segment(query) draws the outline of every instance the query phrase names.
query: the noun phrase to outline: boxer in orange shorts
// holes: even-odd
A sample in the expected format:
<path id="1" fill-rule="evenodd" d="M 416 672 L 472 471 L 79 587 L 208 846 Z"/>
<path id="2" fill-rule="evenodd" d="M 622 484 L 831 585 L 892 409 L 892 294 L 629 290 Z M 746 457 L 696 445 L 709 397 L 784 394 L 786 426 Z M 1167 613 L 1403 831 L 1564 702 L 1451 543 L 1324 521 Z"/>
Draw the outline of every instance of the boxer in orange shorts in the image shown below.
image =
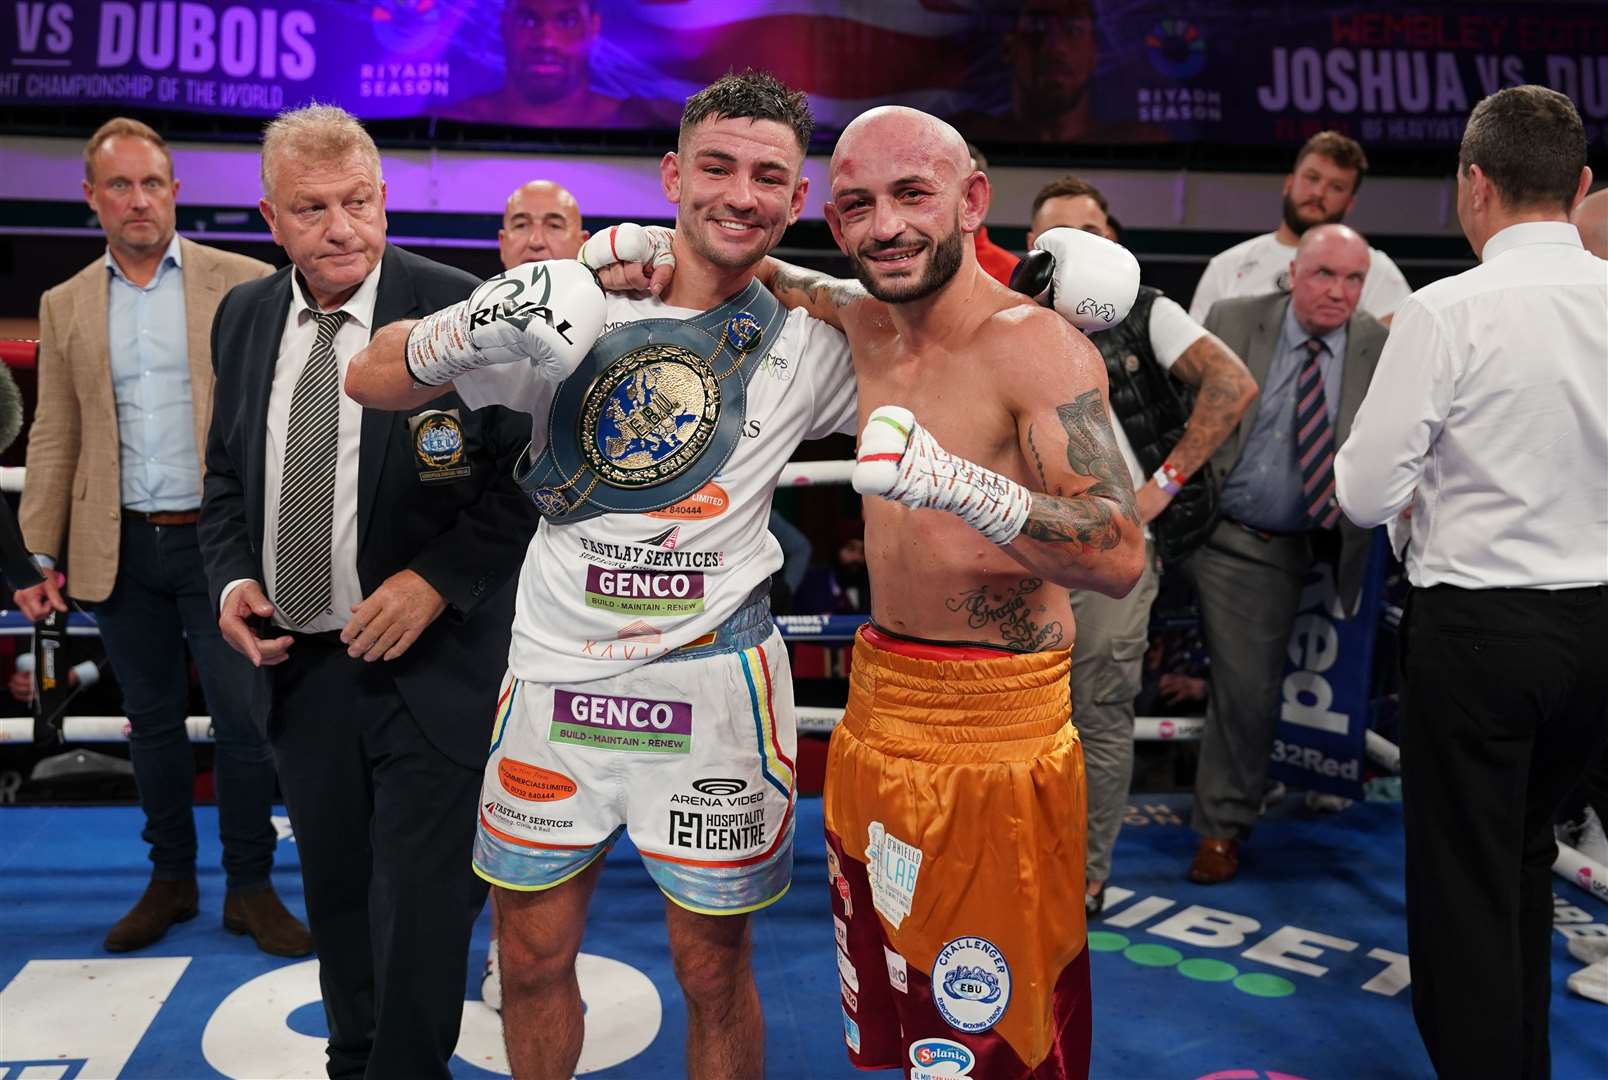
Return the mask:
<path id="1" fill-rule="evenodd" d="M 1125 317 L 1138 279 L 1131 255 L 1088 233 L 1047 239 L 1058 245 L 1054 315 L 988 277 L 976 262 L 973 238 L 988 208 L 988 184 L 952 126 L 916 110 L 886 106 L 861 115 L 844 130 L 833 155 L 827 223 L 856 270 L 859 286 L 767 260 L 760 272 L 781 300 L 843 327 L 853 350 L 863 428 L 853 482 L 863 495 L 874 622 L 855 642 L 848 707 L 831 743 L 825 809 L 846 1039 L 854 1065 L 901 1069 L 913 1080 L 966 1074 L 978 1079 L 1087 1076 L 1090 1042 L 1089 988 L 1083 903 L 1085 801 L 1081 753 L 1070 717 L 1069 660 L 1074 631 L 1069 586 L 1124 596 L 1140 575 L 1144 544 L 1131 483 L 1110 428 L 1104 362 L 1069 320 L 1096 329 Z"/>

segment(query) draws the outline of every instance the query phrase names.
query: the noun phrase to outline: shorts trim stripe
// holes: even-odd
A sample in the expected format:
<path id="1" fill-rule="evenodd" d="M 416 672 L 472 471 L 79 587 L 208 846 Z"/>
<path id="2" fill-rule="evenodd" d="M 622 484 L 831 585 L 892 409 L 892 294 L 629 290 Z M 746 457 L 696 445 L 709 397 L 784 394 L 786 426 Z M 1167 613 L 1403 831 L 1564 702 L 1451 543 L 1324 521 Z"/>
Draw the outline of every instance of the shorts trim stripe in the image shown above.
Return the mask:
<path id="1" fill-rule="evenodd" d="M 526 839 L 509 834 L 498 829 L 491 824 L 483 811 L 480 815 L 480 826 L 491 835 L 503 841 L 525 847 L 549 850 L 561 850 L 578 851 L 591 849 L 595 844 L 584 844 L 572 845 L 544 843 Z"/>
<path id="2" fill-rule="evenodd" d="M 504 684 L 496 707 L 493 733 L 490 752 L 495 752 L 499 747 L 504 736 L 508 719 L 511 715 L 514 700 L 517 694 L 519 681 L 510 671 L 505 677 Z"/>
<path id="3" fill-rule="evenodd" d="M 740 657 L 753 711 L 758 745 L 761 755 L 761 767 L 766 779 L 791 803 L 794 789 L 794 775 L 793 764 L 782 751 L 777 735 L 770 675 L 762 646 L 756 646 L 743 652 Z"/>
<path id="4" fill-rule="evenodd" d="M 778 849 L 790 835 L 794 808 L 790 805 L 773 842 L 765 851 L 749 857 L 735 860 L 701 860 L 653 852 L 639 848 L 639 853 L 643 858 L 685 866 L 709 868 L 724 868 L 750 866 L 763 862 L 774 857 Z"/>
<path id="5" fill-rule="evenodd" d="M 606 853 L 605 849 L 573 871 L 551 882 L 536 884 L 523 884 L 507 882 L 492 876 L 483 870 L 477 865 L 472 863 L 471 868 L 476 875 L 491 884 L 512 891 L 531 893 L 545 891 L 556 887 L 576 877 L 594 864 L 601 857 Z"/>
<path id="6" fill-rule="evenodd" d="M 736 908 L 707 908 L 691 904 L 661 889 L 665 896 L 677 906 L 694 913 L 713 916 L 728 916 L 748 914 L 765 908 L 777 902 L 788 893 L 790 882 L 775 895 L 757 903 Z"/>

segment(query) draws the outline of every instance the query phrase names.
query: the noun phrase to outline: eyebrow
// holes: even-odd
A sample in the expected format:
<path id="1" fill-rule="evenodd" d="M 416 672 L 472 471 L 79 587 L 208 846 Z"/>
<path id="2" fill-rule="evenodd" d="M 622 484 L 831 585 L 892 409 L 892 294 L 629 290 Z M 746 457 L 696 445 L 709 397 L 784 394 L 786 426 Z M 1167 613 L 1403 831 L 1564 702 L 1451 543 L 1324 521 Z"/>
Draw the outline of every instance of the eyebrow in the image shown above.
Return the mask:
<path id="1" fill-rule="evenodd" d="M 695 159 L 713 159 L 720 162 L 734 165 L 738 163 L 738 157 L 726 151 L 717 149 L 702 149 L 695 154 Z M 754 163 L 757 168 L 786 172 L 789 167 L 785 162 L 775 159 L 763 159 Z"/>

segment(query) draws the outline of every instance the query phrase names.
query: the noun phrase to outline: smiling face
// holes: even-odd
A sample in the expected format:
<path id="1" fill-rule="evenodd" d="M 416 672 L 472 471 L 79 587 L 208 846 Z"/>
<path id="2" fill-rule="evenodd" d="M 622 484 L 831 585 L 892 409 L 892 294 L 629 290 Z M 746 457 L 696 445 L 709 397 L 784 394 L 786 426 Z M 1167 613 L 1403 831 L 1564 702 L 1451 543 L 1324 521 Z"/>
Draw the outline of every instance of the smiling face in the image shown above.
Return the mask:
<path id="1" fill-rule="evenodd" d="M 272 195 L 261 200 L 260 209 L 275 239 L 305 278 L 316 302 L 327 311 L 346 301 L 378 263 L 384 251 L 387 224 L 385 209 L 386 185 L 376 177 L 373 163 L 359 153 L 331 160 L 302 161 L 287 153 L 273 164 Z"/>
<path id="2" fill-rule="evenodd" d="M 952 127 L 924 113 L 899 107 L 882 107 L 856 118 L 842 134 L 832 159 L 832 201 L 825 209 L 829 226 L 863 286 L 876 298 L 891 303 L 911 302 L 932 295 L 952 279 L 966 257 L 966 234 L 976 232 L 988 207 L 988 182 L 982 173 L 973 170 L 964 142 Z"/>
<path id="3" fill-rule="evenodd" d="M 166 155 L 149 140 L 129 135 L 118 135 L 104 141 L 93 158 L 93 183 L 87 180 L 83 184 L 86 200 L 97 216 L 114 254 L 141 258 L 166 250 L 175 231 L 175 201 L 179 186 Z"/>
<path id="4" fill-rule="evenodd" d="M 741 118 L 709 118 L 684 131 L 677 151 L 666 154 L 661 164 L 661 178 L 667 199 L 677 206 L 677 233 L 694 253 L 723 270 L 743 270 L 756 264 L 778 243 L 787 226 L 797 220 L 803 209 L 808 181 L 800 175 L 805 152 L 791 128 L 779 122 Z"/>

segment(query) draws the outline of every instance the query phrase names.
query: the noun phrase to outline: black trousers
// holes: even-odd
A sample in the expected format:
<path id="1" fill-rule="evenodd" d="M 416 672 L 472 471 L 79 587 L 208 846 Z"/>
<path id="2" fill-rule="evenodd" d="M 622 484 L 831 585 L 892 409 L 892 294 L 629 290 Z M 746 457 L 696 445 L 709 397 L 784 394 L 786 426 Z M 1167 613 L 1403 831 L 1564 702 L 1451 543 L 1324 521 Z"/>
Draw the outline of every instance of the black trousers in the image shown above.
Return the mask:
<path id="1" fill-rule="evenodd" d="M 274 699 L 269 732 L 300 856 L 309 921 L 320 963 L 320 980 L 329 1033 L 329 1077 L 380 1080 L 444 1078 L 459 1034 L 472 926 L 484 903 L 487 887 L 470 869 L 481 775 L 439 753 L 414 720 L 383 663 L 349 659 L 339 642 L 300 636 L 285 663 L 273 669 Z"/>
<path id="2" fill-rule="evenodd" d="M 1608 734 L 1608 587 L 1553 591 L 1510 589 L 1472 590 L 1438 586 L 1412 590 L 1403 642 L 1404 694 L 1402 758 L 1409 951 L 1415 1019 L 1430 1057 L 1441 1077 L 1545 1078 L 1550 1072 L 1548 1026 L 1552 916 L 1553 815 Z"/>

